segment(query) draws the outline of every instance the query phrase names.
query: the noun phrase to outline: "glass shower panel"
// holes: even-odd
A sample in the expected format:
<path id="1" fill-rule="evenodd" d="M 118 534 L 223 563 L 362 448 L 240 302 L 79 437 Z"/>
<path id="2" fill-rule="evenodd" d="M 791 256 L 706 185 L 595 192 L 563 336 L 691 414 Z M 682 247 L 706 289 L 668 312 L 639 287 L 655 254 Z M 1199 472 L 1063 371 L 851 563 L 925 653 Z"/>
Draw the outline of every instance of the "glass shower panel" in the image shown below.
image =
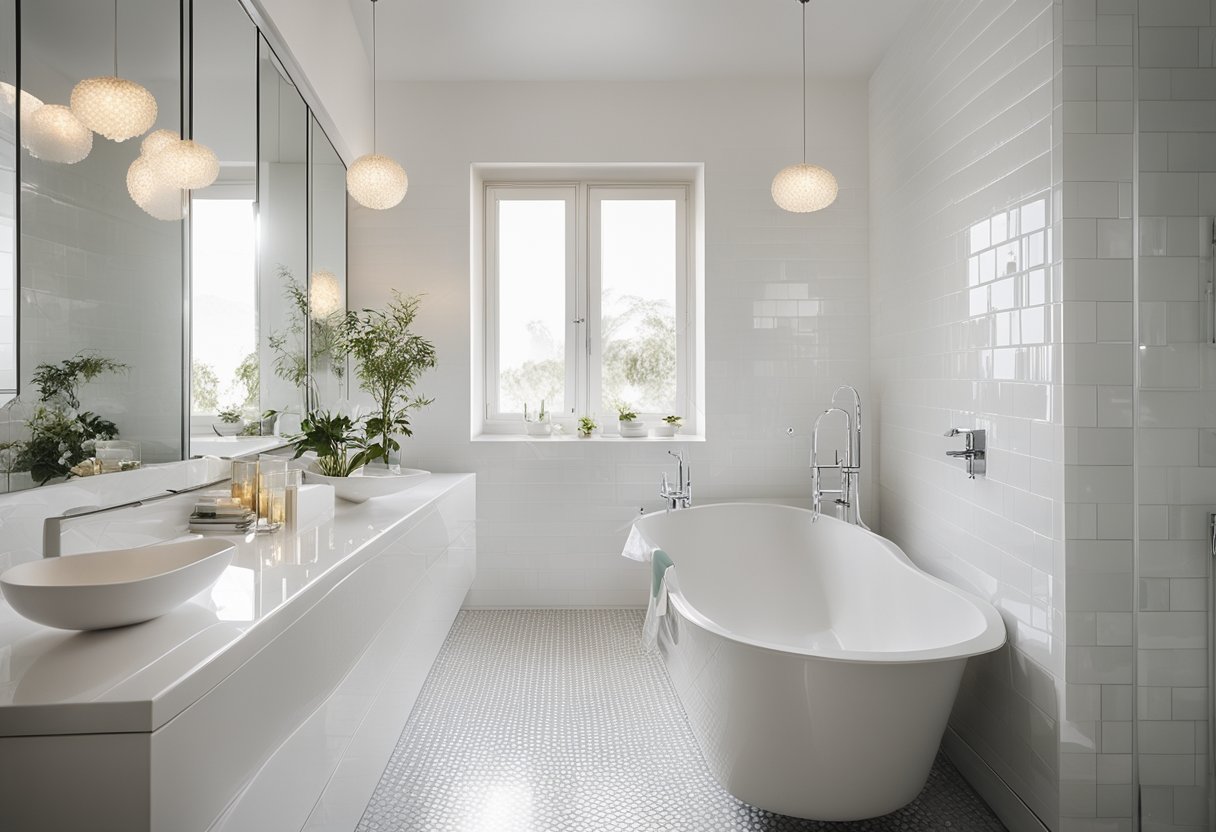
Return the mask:
<path id="1" fill-rule="evenodd" d="M 1216 202 L 1216 123 L 1208 115 L 1216 105 L 1216 87 L 1209 82 L 1213 61 L 1209 6 L 1167 20 L 1142 3 L 1138 23 L 1138 156 L 1136 290 L 1137 381 L 1135 393 L 1138 505 L 1135 547 L 1137 680 L 1134 736 L 1142 831 L 1193 832 L 1212 829 L 1211 703 L 1211 534 L 1208 517 L 1216 508 L 1216 348 L 1212 343 L 1213 214 Z"/>

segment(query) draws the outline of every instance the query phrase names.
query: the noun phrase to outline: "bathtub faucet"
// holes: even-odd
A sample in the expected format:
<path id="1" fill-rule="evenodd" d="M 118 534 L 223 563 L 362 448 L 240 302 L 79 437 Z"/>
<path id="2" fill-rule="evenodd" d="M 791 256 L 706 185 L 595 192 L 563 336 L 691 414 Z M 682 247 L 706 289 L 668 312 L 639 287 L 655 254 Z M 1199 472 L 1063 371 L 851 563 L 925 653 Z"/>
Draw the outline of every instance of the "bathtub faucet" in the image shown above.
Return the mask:
<path id="1" fill-rule="evenodd" d="M 856 388 L 846 385 L 835 390 L 832 399 L 832 405 L 815 420 L 812 432 L 810 465 L 812 473 L 812 497 L 813 519 L 818 519 L 822 510 L 822 499 L 824 495 L 835 495 L 836 514 L 843 520 L 868 529 L 861 517 L 860 479 L 862 458 L 862 415 L 860 397 Z M 819 433 L 822 421 L 831 414 L 842 414 L 845 420 L 846 444 L 843 461 L 836 450 L 833 465 L 820 464 L 818 450 Z M 822 484 L 822 475 L 824 470 L 835 470 L 839 472 L 839 489 L 825 489 Z M 850 395 L 851 412 L 835 405 L 837 397 L 843 392 Z"/>
<path id="2" fill-rule="evenodd" d="M 692 504 L 691 466 L 686 466 L 681 451 L 668 451 L 668 454 L 676 458 L 678 465 L 678 488 L 673 488 L 666 472 L 663 473 L 660 493 L 660 497 L 669 503 L 671 509 L 689 508 Z"/>

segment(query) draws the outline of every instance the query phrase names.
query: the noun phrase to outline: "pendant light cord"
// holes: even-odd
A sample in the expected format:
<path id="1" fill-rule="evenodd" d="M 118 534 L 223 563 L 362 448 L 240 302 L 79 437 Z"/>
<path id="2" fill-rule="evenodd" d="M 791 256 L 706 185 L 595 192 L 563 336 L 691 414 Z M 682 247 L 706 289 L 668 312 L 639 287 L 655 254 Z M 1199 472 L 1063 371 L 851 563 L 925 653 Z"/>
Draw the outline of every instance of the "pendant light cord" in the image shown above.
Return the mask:
<path id="1" fill-rule="evenodd" d="M 372 46 L 373 68 L 372 88 L 373 94 L 373 154 L 377 153 L 377 100 L 376 77 L 376 39 L 376 4 L 377 0 L 371 0 L 372 6 L 373 42 Z"/>
<path id="2" fill-rule="evenodd" d="M 118 75 L 118 0 L 114 0 L 114 61 L 114 74 L 116 78 Z"/>
<path id="3" fill-rule="evenodd" d="M 802 163 L 806 164 L 806 141 L 807 127 L 806 104 L 806 11 L 809 0 L 800 0 L 802 7 Z"/>

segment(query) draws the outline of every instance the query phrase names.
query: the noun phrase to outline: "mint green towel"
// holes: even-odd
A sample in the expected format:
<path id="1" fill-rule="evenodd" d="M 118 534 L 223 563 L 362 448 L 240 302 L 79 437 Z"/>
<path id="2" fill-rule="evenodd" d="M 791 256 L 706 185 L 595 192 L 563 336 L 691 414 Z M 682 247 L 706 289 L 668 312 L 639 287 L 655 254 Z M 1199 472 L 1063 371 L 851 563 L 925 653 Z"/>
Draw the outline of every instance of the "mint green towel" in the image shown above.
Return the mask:
<path id="1" fill-rule="evenodd" d="M 668 568 L 674 565 L 672 560 L 669 555 L 662 550 L 657 548 L 653 551 L 652 558 L 652 597 L 657 597 L 661 588 L 664 574 Z"/>

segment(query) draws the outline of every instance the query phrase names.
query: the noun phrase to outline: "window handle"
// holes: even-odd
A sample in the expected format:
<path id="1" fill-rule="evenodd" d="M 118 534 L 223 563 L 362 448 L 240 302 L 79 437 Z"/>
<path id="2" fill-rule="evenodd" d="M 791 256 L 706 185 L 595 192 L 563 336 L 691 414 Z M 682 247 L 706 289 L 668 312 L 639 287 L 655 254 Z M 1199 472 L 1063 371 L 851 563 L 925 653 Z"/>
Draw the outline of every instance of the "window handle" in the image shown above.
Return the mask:
<path id="1" fill-rule="evenodd" d="M 579 318 L 573 319 L 571 322 L 575 324 L 582 324 L 586 322 L 586 320 L 583 316 Z"/>

